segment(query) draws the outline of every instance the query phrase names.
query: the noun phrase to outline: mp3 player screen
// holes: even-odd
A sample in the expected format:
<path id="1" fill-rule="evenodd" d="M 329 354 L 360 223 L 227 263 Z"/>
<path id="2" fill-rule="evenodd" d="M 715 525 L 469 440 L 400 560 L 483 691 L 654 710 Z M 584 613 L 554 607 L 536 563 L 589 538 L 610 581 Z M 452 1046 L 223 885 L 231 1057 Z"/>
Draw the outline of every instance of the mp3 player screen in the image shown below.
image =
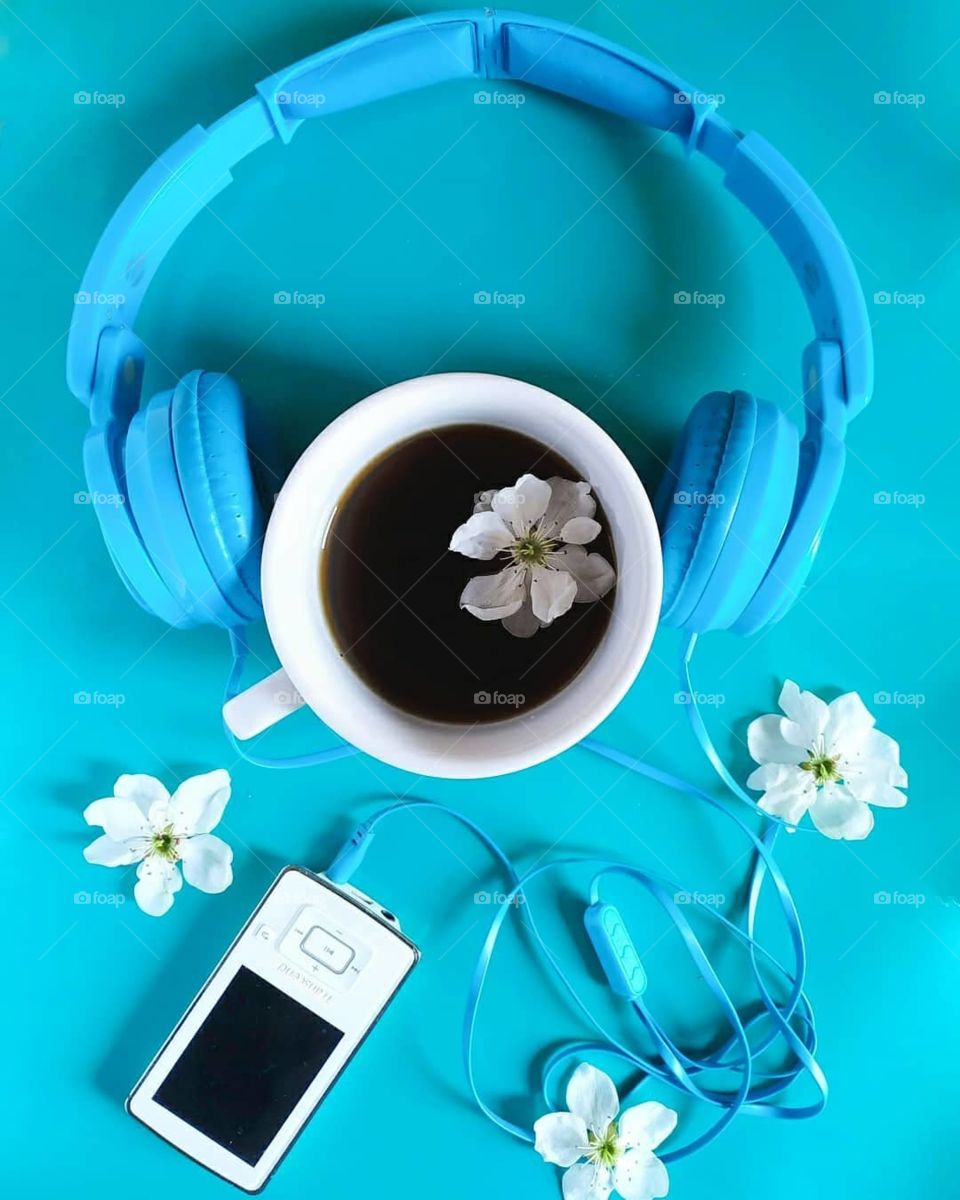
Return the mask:
<path id="1" fill-rule="evenodd" d="M 242 966 L 156 1092 L 156 1102 L 250 1165 L 255 1165 L 344 1035 L 341 1031 L 248 969 Z"/>

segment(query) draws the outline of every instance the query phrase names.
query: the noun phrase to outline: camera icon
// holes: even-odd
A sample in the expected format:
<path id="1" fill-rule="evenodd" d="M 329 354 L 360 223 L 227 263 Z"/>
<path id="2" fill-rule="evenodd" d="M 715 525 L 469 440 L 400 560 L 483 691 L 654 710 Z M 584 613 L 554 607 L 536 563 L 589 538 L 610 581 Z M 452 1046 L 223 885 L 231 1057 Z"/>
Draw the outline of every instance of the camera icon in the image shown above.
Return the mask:
<path id="1" fill-rule="evenodd" d="M 874 293 L 873 298 L 874 303 L 880 305 L 889 305 L 892 301 L 892 297 L 890 291 L 878 291 Z"/>
<path id="2" fill-rule="evenodd" d="M 890 905 L 892 900 L 891 893 L 887 891 L 879 891 L 874 893 L 874 903 L 878 905 Z"/>
<path id="3" fill-rule="evenodd" d="M 892 500 L 891 493 L 887 491 L 879 491 L 874 493 L 873 500 L 874 504 L 879 505 L 890 505 Z"/>
<path id="4" fill-rule="evenodd" d="M 476 291 L 473 298 L 474 304 L 481 305 L 489 305 L 491 302 L 491 293 L 488 291 Z"/>
<path id="5" fill-rule="evenodd" d="M 89 892 L 82 891 L 74 893 L 73 899 L 75 904 L 82 905 L 87 905 L 91 903 L 91 896 Z"/>
<path id="6" fill-rule="evenodd" d="M 274 293 L 273 302 L 278 305 L 289 305 L 291 302 L 291 293 L 288 291 L 278 291 Z"/>
<path id="7" fill-rule="evenodd" d="M 673 298 L 674 305 L 687 305 L 691 304 L 692 296 L 690 292 L 686 291 L 679 291 L 674 293 Z"/>
<path id="8" fill-rule="evenodd" d="M 474 93 L 474 103 L 478 105 L 489 105 L 491 101 L 491 95 L 489 91 L 480 90 Z"/>
<path id="9" fill-rule="evenodd" d="M 486 905 L 490 903 L 490 893 L 483 891 L 479 891 L 474 894 L 474 903 Z"/>
<path id="10" fill-rule="evenodd" d="M 473 702 L 477 705 L 489 705 L 492 700 L 491 694 L 486 691 L 479 691 L 474 693 Z"/>
<path id="11" fill-rule="evenodd" d="M 874 93 L 873 100 L 874 104 L 879 105 L 890 105 L 892 98 L 890 91 L 878 91 Z"/>
<path id="12" fill-rule="evenodd" d="M 73 100 L 74 104 L 79 105 L 89 105 L 92 99 L 90 91 L 78 91 L 74 93 Z"/>
<path id="13" fill-rule="evenodd" d="M 74 693 L 73 700 L 75 705 L 90 705 L 92 700 L 91 693 L 87 691 L 79 691 Z"/>
<path id="14" fill-rule="evenodd" d="M 879 691 L 874 693 L 873 699 L 875 704 L 880 705 L 889 705 L 891 702 L 891 694 L 887 691 Z"/>

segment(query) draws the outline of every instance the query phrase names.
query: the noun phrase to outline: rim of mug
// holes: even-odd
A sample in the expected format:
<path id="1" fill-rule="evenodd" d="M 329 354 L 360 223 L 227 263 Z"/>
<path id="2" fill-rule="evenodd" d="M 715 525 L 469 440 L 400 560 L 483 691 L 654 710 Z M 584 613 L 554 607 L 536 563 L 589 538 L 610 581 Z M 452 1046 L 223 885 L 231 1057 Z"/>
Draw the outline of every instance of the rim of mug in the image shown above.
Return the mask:
<path id="1" fill-rule="evenodd" d="M 550 759 L 588 735 L 616 706 L 636 678 L 649 650 L 658 623 L 662 585 L 662 562 L 658 530 L 648 496 L 632 465 L 612 438 L 585 413 L 553 393 L 510 377 L 480 373 L 447 373 L 414 378 L 387 387 L 359 401 L 329 424 L 302 453 L 279 493 L 265 533 L 260 580 L 267 628 L 281 664 L 309 708 L 341 738 L 385 763 L 422 775 L 446 778 L 486 778 L 517 771 Z M 432 721 L 404 712 L 379 695 L 345 662 L 328 623 L 319 580 L 323 547 L 343 496 L 371 462 L 399 443 L 428 429 L 464 423 L 493 424 L 545 440 L 531 428 L 542 424 L 561 433 L 556 449 L 594 483 L 592 463 L 604 467 L 603 486 L 594 486 L 610 523 L 618 571 L 613 614 L 600 643 L 575 677 L 548 700 L 504 720 L 468 725 Z M 490 695 L 489 689 L 478 686 L 475 696 Z"/>

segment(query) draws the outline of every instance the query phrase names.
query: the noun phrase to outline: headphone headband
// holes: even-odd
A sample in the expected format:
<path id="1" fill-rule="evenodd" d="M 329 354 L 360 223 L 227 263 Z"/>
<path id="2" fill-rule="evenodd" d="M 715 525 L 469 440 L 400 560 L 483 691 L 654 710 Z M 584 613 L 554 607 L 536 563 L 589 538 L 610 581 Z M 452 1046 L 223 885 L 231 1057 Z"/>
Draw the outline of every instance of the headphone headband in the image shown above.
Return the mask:
<path id="1" fill-rule="evenodd" d="M 207 129 L 196 125 L 153 163 L 127 195 L 102 234 L 84 276 L 80 296 L 106 297 L 110 303 L 76 304 L 67 350 L 67 382 L 78 399 L 96 409 L 95 383 L 101 334 L 110 326 L 133 327 L 143 297 L 164 256 L 196 214 L 232 181 L 232 169 L 254 150 L 278 137 L 287 144 L 305 118 L 331 114 L 434 83 L 464 78 L 509 79 L 543 88 L 677 135 L 690 151 L 701 151 L 724 171 L 724 185 L 759 219 L 779 247 L 800 284 L 817 337 L 804 357 L 804 394 L 810 413 L 842 428 L 869 400 L 873 382 L 872 342 L 864 298 L 849 255 L 829 215 L 797 172 L 759 134 L 738 132 L 682 80 L 636 54 L 579 28 L 525 14 L 467 10 L 412 18 L 377 28 L 310 56 L 257 85 L 257 93 Z M 95 423 L 109 415 L 91 412 Z"/>

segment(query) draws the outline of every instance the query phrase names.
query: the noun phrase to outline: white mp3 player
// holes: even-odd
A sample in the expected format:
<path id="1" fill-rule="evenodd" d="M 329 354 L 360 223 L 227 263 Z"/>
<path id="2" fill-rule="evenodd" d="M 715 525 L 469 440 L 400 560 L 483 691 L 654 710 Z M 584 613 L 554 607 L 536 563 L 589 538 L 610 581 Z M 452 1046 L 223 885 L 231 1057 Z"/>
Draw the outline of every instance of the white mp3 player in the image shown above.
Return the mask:
<path id="1" fill-rule="evenodd" d="M 400 930 L 396 917 L 347 884 L 335 884 L 301 868 L 287 867 L 277 878 L 127 1099 L 127 1111 L 179 1150 L 224 1179 L 251 1193 L 260 1190 L 419 959 L 419 950 Z"/>

